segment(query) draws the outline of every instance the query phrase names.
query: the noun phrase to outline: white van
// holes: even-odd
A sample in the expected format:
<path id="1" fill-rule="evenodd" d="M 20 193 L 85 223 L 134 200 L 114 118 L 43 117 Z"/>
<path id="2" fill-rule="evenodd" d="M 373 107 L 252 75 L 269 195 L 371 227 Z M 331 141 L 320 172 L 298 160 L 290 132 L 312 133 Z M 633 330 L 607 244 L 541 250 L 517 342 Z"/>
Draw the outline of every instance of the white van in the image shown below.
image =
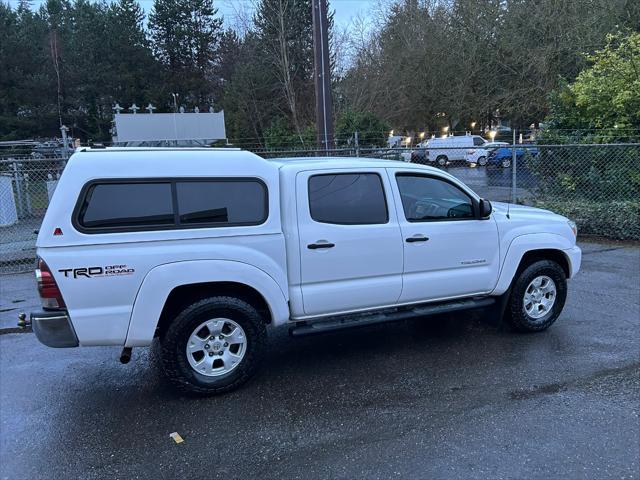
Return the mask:
<path id="1" fill-rule="evenodd" d="M 436 138 L 430 139 L 427 143 L 426 159 L 430 162 L 437 162 L 438 165 L 443 166 L 450 162 L 461 161 L 465 161 L 465 156 L 466 152 L 469 148 L 482 146 L 487 142 L 483 137 L 476 135 L 465 135 L 463 136 L 452 136 L 441 138 Z"/>

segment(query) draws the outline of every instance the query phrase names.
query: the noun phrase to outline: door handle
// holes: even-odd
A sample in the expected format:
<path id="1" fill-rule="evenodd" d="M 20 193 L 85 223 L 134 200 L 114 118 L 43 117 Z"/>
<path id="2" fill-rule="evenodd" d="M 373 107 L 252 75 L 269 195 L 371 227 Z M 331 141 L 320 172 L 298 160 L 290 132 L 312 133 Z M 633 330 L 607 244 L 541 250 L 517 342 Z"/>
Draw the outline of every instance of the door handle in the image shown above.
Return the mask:
<path id="1" fill-rule="evenodd" d="M 406 239 L 406 242 L 410 243 L 419 242 L 425 242 L 429 240 L 429 238 L 424 236 L 414 236 Z"/>
<path id="2" fill-rule="evenodd" d="M 317 249 L 325 249 L 332 248 L 336 245 L 334 243 L 330 243 L 326 242 L 328 243 L 318 243 L 308 244 L 306 248 L 314 250 Z"/>

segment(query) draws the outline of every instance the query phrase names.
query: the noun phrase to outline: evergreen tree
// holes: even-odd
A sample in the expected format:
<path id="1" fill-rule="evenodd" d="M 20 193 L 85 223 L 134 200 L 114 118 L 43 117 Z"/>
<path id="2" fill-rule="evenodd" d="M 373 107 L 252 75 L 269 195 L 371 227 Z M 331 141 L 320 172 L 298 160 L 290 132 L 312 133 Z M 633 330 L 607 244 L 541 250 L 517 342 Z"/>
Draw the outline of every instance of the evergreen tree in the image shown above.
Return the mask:
<path id="1" fill-rule="evenodd" d="M 213 0 L 155 0 L 149 21 L 153 49 L 156 55 L 167 69 L 167 83 L 168 91 L 178 93 L 189 103 L 205 107 L 214 101 L 212 97 L 214 83 L 213 72 L 218 47 L 222 32 L 222 19 L 216 17 L 217 10 L 213 5 Z"/>
<path id="2" fill-rule="evenodd" d="M 122 105 L 129 105 L 135 102 L 140 106 L 144 102 L 152 102 L 162 106 L 168 103 L 168 95 L 162 91 L 162 84 L 157 79 L 162 77 L 162 66 L 154 59 L 149 42 L 143 25 L 144 13 L 139 4 L 134 0 L 119 0 L 110 5 L 107 11 L 107 20 L 106 39 L 108 47 L 108 52 L 104 60 L 109 69 L 109 94 L 112 102 L 118 102 Z"/>

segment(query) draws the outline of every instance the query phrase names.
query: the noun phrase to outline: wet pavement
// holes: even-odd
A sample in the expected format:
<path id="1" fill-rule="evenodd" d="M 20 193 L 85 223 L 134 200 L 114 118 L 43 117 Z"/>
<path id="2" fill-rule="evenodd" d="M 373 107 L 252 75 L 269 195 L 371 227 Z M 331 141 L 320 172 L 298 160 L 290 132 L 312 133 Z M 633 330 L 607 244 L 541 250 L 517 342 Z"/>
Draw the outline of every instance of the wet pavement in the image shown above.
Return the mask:
<path id="1" fill-rule="evenodd" d="M 570 283 L 568 303 L 558 322 L 544 334 L 514 335 L 475 312 L 423 319 L 301 339 L 289 339 L 284 331 L 272 333 L 270 354 L 260 374 L 240 390 L 220 397 L 202 399 L 183 397 L 167 387 L 153 362 L 158 348 L 135 350 L 131 364 L 119 365 L 117 348 L 47 349 L 29 333 L 0 335 L 0 479 L 97 478 L 305 478 L 639 478 L 640 464 L 640 252 L 639 248 L 586 244 L 582 273 Z M 176 445 L 168 434 L 178 431 L 185 441 Z"/>
<path id="2" fill-rule="evenodd" d="M 18 315 L 21 312 L 28 312 L 41 309 L 41 302 L 38 296 L 35 276 L 32 269 L 32 272 L 9 275 L 0 275 L 0 331 L 15 328 Z"/>

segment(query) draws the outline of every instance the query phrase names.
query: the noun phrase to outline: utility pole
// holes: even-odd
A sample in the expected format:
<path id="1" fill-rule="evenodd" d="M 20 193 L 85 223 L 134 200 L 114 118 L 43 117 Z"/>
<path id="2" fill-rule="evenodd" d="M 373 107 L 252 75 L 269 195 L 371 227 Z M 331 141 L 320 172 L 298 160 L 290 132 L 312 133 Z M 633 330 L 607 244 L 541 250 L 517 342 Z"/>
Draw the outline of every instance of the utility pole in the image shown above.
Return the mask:
<path id="1" fill-rule="evenodd" d="M 330 56 L 328 38 L 327 0 L 312 0 L 312 10 L 314 49 L 314 76 L 316 104 L 317 142 L 319 150 L 326 151 L 333 148 L 333 124 L 331 90 Z"/>
<path id="2" fill-rule="evenodd" d="M 513 128 L 512 156 L 511 166 L 512 170 L 512 175 L 511 198 L 511 203 L 515 204 L 517 200 L 517 194 L 516 190 L 517 186 L 517 164 L 516 141 L 516 130 L 517 129 Z"/>

